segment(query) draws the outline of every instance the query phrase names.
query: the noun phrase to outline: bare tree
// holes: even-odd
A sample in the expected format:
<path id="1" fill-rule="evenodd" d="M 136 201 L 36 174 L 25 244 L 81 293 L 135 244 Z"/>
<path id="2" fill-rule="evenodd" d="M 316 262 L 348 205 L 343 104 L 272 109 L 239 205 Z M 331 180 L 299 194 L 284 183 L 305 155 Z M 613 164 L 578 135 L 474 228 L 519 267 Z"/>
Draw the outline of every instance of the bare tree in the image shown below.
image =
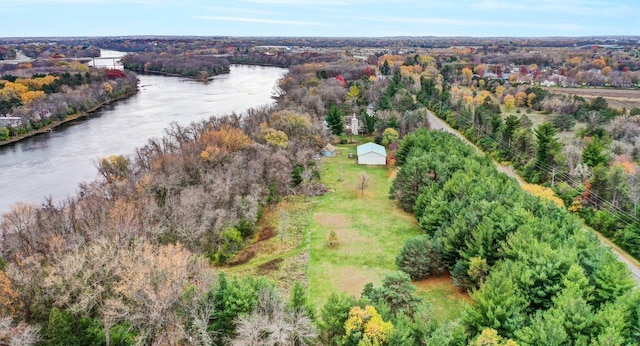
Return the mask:
<path id="1" fill-rule="evenodd" d="M 364 173 L 361 173 L 358 179 L 357 189 L 361 191 L 361 192 L 362 197 L 364 194 L 364 190 L 369 187 L 369 178 L 367 174 L 363 172 Z"/>
<path id="2" fill-rule="evenodd" d="M 61 256 L 53 265 L 44 285 L 45 290 L 56 305 L 63 307 L 82 315 L 98 314 L 104 325 L 107 345 L 109 344 L 109 331 L 112 326 L 121 321 L 126 321 L 139 331 L 141 340 L 154 340 L 158 343 L 176 345 L 188 336 L 186 326 L 192 318 L 202 323 L 208 310 L 199 310 L 200 297 L 210 290 L 214 281 L 213 271 L 202 258 L 194 255 L 180 245 L 157 246 L 142 240 L 133 240 L 125 242 L 111 238 L 103 238 L 86 247 Z M 191 291 L 193 299 L 189 301 L 183 301 L 187 289 Z M 191 331 L 195 334 L 205 339 L 201 332 Z M 183 311 L 190 311 L 185 319 Z"/>
<path id="3" fill-rule="evenodd" d="M 239 318 L 236 323 L 236 331 L 237 337 L 230 342 L 235 346 L 243 346 L 264 345 L 268 346 L 299 345 L 310 345 L 318 335 L 316 329 L 306 311 L 295 309 L 291 310 L 287 309 L 284 303 L 275 290 L 269 289 L 263 289 L 259 292 L 258 303 L 254 310 L 247 316 Z"/>
<path id="4" fill-rule="evenodd" d="M 14 325 L 10 318 L 4 317 L 0 317 L 0 344 L 11 346 L 29 346 L 38 344 L 41 340 L 39 333 L 39 328 L 23 323 L 19 323 L 18 325 Z"/>

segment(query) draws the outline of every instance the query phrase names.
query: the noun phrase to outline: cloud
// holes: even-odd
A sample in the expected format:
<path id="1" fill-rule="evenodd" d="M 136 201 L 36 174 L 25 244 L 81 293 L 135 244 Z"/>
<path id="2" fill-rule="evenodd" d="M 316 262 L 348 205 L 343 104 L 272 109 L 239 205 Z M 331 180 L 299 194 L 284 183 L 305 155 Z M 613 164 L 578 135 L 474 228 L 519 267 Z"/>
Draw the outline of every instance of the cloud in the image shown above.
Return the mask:
<path id="1" fill-rule="evenodd" d="M 209 10 L 221 12 L 239 13 L 244 14 L 262 15 L 269 14 L 273 14 L 276 12 L 266 11 L 256 10 L 245 8 L 229 7 L 207 6 L 206 9 Z"/>
<path id="2" fill-rule="evenodd" d="M 307 21 L 285 20 L 276 19 L 260 18 L 244 17 L 222 16 L 193 16 L 193 18 L 200 19 L 210 20 L 225 21 L 240 22 L 255 23 L 272 24 L 289 25 L 325 25 L 324 23 Z"/>
<path id="3" fill-rule="evenodd" d="M 33 4 L 39 4 L 43 3 L 50 4 L 59 4 L 82 5 L 97 5 L 95 4 L 104 5 L 112 5 L 115 3 L 138 4 L 149 5 L 159 5 L 163 3 L 172 3 L 167 0 L 104 0 L 3 0 L 5 1 L 17 3 L 22 4 L 28 3 Z"/>
<path id="4" fill-rule="evenodd" d="M 566 0 L 562 1 L 550 0 L 523 1 L 485 0 L 481 0 L 470 4 L 469 6 L 474 9 L 490 11 L 498 11 L 502 10 L 507 11 L 533 12 L 554 13 L 559 13 L 580 16 L 598 16 L 621 17 L 627 17 L 638 13 L 638 9 L 630 6 L 612 4 L 607 2 L 583 0 Z"/>
<path id="5" fill-rule="evenodd" d="M 474 20 L 453 18 L 405 17 L 381 17 L 379 18 L 360 18 L 368 21 L 402 23 L 433 25 L 452 26 L 481 27 L 516 28 L 527 28 L 552 30 L 556 30 L 562 32 L 579 32 L 588 28 L 580 25 L 568 23 L 543 23 L 521 22 L 514 22 L 490 20 Z"/>
<path id="6" fill-rule="evenodd" d="M 332 6 L 347 6 L 350 4 L 344 1 L 328 0 L 241 0 L 242 2 L 249 3 L 260 4 L 283 5 L 305 6 L 309 5 Z"/>

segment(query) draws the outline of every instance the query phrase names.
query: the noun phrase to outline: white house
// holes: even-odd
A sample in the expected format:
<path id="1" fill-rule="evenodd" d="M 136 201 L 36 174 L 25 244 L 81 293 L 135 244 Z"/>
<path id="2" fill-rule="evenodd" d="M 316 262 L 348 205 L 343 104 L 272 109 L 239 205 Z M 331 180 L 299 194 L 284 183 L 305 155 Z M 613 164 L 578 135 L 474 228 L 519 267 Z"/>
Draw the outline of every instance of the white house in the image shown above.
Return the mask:
<path id="1" fill-rule="evenodd" d="M 360 145 L 357 148 L 358 164 L 371 165 L 385 165 L 387 156 L 385 148 L 382 146 L 371 142 Z"/>
<path id="2" fill-rule="evenodd" d="M 4 117 L 0 116 L 0 127 L 5 127 L 9 126 L 14 127 L 18 127 L 22 125 L 22 118 L 20 117 Z"/>

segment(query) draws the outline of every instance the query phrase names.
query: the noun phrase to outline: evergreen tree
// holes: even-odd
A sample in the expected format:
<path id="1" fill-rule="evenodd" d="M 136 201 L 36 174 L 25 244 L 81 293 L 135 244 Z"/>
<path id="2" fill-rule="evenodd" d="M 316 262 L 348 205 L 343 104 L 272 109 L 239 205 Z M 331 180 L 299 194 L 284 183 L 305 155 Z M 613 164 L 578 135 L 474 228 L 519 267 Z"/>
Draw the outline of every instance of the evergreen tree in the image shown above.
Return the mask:
<path id="1" fill-rule="evenodd" d="M 598 165 L 607 166 L 609 162 L 609 156 L 605 150 L 605 147 L 603 142 L 599 137 L 595 137 L 588 141 L 587 141 L 583 149 L 582 158 L 583 162 L 589 167 L 592 168 L 598 166 Z"/>
<path id="2" fill-rule="evenodd" d="M 428 235 L 422 235 L 417 237 L 409 239 L 404 245 L 400 253 L 396 258 L 396 264 L 400 270 L 410 275 L 411 279 L 416 280 L 424 279 L 434 274 L 439 274 L 445 269 L 441 259 L 441 249 L 438 242 L 434 244 Z"/>
<path id="3" fill-rule="evenodd" d="M 349 317 L 349 312 L 352 306 L 358 305 L 358 301 L 352 296 L 341 293 L 332 292 L 320 312 L 320 320 L 318 324 L 320 331 L 323 344 L 328 345 L 341 345 L 342 336 L 346 334 L 345 329 L 345 323 Z"/>
<path id="4" fill-rule="evenodd" d="M 423 299 L 415 295 L 416 287 L 412 285 L 410 276 L 407 273 L 399 271 L 394 271 L 386 275 L 383 279 L 382 287 L 374 288 L 365 286 L 362 296 L 370 299 L 376 304 L 386 304 L 390 309 L 392 313 L 397 314 L 401 313 L 411 317 L 415 312 L 419 302 Z"/>
<path id="5" fill-rule="evenodd" d="M 380 72 L 384 75 L 387 76 L 391 74 L 391 68 L 389 63 L 388 60 L 385 60 L 383 64 L 380 68 Z"/>
<path id="6" fill-rule="evenodd" d="M 291 293 L 290 308 L 292 309 L 306 312 L 312 319 L 313 317 L 313 308 L 308 301 L 306 289 L 302 284 L 296 281 L 292 289 Z"/>
<path id="7" fill-rule="evenodd" d="M 366 111 L 362 110 L 361 115 L 364 121 L 366 133 L 369 134 L 373 133 L 375 130 L 376 119 L 375 116 L 370 115 L 366 113 Z"/>
<path id="8" fill-rule="evenodd" d="M 344 123 L 342 115 L 339 109 L 335 104 L 331 104 L 327 115 L 325 119 L 329 127 L 334 135 L 338 136 L 344 133 Z"/>
<path id="9" fill-rule="evenodd" d="M 60 310 L 54 306 L 49 315 L 49 319 L 46 331 L 47 342 L 46 345 L 55 346 L 65 346 L 80 345 L 79 341 L 74 332 L 74 327 L 76 324 L 76 320 L 70 312 Z"/>
<path id="10" fill-rule="evenodd" d="M 554 158 L 560 148 L 560 144 L 555 136 L 557 131 L 554 125 L 549 122 L 544 122 L 534 131 L 537 139 L 537 143 L 535 167 L 540 181 L 546 181 L 549 172 L 548 171 L 554 164 Z"/>
<path id="11" fill-rule="evenodd" d="M 511 270 L 511 267 L 503 264 L 493 270 L 492 274 L 488 278 L 481 290 L 471 292 L 471 297 L 474 303 L 466 309 L 463 321 L 466 327 L 472 335 L 476 335 L 486 328 L 492 328 L 498 331 L 499 334 L 508 337 L 513 337 L 515 332 L 523 327 L 526 316 L 524 312 L 528 305 L 527 300 L 518 289 L 513 277 L 517 272 Z"/>

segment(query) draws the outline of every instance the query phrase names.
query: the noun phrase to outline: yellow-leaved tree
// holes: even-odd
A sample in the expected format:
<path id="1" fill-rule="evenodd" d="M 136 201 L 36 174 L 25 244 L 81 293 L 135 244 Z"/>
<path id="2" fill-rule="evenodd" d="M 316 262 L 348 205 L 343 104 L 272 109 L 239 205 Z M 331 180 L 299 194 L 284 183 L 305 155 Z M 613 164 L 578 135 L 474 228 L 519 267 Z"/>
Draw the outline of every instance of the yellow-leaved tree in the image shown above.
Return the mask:
<path id="1" fill-rule="evenodd" d="M 485 328 L 481 333 L 481 335 L 470 343 L 471 346 L 517 346 L 518 344 L 511 339 L 506 339 L 499 335 L 495 329 L 489 328 Z"/>
<path id="2" fill-rule="evenodd" d="M 506 95 L 504 98 L 504 105 L 506 110 L 509 111 L 515 109 L 516 105 L 516 98 L 512 95 Z"/>
<path id="3" fill-rule="evenodd" d="M 501 99 L 504 95 L 505 90 L 504 86 L 500 85 L 498 85 L 495 89 L 495 94 L 497 98 Z"/>
<path id="4" fill-rule="evenodd" d="M 23 104 L 27 104 L 35 100 L 44 98 L 46 94 L 42 91 L 27 91 L 27 92 L 20 94 L 20 98 Z"/>
<path id="5" fill-rule="evenodd" d="M 267 127 L 262 129 L 262 135 L 265 140 L 268 144 L 283 148 L 287 147 L 289 143 L 288 137 L 286 133 L 282 131 Z"/>
<path id="6" fill-rule="evenodd" d="M 527 96 L 526 92 L 521 91 L 517 93 L 516 93 L 515 97 L 517 106 L 524 106 L 526 105 L 528 94 Z"/>
<path id="7" fill-rule="evenodd" d="M 473 75 L 473 71 L 467 67 L 466 67 L 462 69 L 462 76 L 466 84 L 466 85 L 470 85 Z"/>
<path id="8" fill-rule="evenodd" d="M 368 305 L 363 309 L 358 306 L 352 307 L 349 313 L 349 317 L 345 323 L 345 340 L 349 344 L 382 345 L 386 344 L 393 330 L 393 324 L 390 322 L 385 322 L 373 306 Z"/>

